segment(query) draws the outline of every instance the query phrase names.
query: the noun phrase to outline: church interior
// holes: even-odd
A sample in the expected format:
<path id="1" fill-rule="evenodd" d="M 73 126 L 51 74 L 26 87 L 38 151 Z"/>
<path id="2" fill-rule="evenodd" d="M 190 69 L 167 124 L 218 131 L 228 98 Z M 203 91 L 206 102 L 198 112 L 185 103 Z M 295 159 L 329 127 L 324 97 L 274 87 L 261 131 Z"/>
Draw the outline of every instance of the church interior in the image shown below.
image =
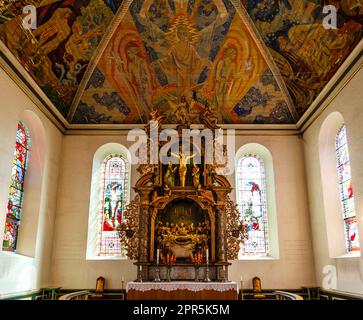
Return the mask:
<path id="1" fill-rule="evenodd" d="M 0 7 L 0 299 L 123 300 L 161 299 L 226 300 L 363 300 L 363 152 L 363 0 L 3 0 Z"/>

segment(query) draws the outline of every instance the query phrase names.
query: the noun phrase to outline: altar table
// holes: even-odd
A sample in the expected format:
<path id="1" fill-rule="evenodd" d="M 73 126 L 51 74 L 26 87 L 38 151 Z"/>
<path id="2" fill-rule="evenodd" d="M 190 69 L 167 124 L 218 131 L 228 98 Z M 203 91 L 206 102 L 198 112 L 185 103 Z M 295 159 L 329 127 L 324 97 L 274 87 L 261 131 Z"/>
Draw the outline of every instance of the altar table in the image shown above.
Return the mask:
<path id="1" fill-rule="evenodd" d="M 176 281 L 171 282 L 130 282 L 126 284 L 127 300 L 238 300 L 238 286 L 236 282 L 198 282 Z"/>

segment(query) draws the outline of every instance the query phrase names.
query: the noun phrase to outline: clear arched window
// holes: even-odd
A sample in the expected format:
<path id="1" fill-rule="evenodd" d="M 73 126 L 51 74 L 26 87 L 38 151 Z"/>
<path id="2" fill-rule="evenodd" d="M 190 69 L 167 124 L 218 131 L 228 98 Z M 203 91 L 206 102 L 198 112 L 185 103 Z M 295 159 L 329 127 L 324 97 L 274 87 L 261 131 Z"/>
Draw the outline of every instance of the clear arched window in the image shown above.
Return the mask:
<path id="1" fill-rule="evenodd" d="M 29 132 L 25 124 L 21 120 L 18 125 L 12 171 L 11 176 L 11 183 L 9 193 L 5 225 L 4 237 L 2 249 L 5 251 L 15 252 L 16 248 L 18 236 L 18 230 L 23 212 L 24 192 L 24 180 L 28 164 L 30 144 L 30 137 Z"/>
<path id="2" fill-rule="evenodd" d="M 255 155 L 246 155 L 238 160 L 236 173 L 237 175 L 237 185 L 236 192 L 238 209 L 248 228 L 248 238 L 242 246 L 241 251 L 241 255 L 247 255 L 265 256 L 269 254 L 268 241 L 267 207 L 266 198 L 265 173 L 263 160 Z"/>
<path id="3" fill-rule="evenodd" d="M 344 222 L 344 230 L 346 242 L 346 248 L 348 252 L 356 251 L 360 251 L 358 229 L 355 210 L 353 189 L 352 185 L 351 176 L 350 160 L 348 147 L 346 127 L 344 124 L 338 132 L 336 138 L 336 148 L 337 164 L 339 183 L 340 198 L 343 218 Z"/>
<path id="4" fill-rule="evenodd" d="M 102 185 L 102 196 L 100 206 L 99 233 L 97 251 L 97 255 L 102 256 L 116 256 L 124 254 L 120 244 L 120 240 L 117 232 L 117 228 L 123 221 L 123 213 L 128 200 L 129 177 L 127 160 L 122 155 L 110 155 L 105 160 L 103 164 Z"/>

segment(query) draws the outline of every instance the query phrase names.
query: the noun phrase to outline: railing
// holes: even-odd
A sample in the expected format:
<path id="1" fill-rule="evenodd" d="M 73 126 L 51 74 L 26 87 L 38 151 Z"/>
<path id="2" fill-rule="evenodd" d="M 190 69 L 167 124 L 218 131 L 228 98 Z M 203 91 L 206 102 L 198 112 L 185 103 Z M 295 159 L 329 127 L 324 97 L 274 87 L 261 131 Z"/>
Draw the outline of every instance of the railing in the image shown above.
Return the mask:
<path id="1" fill-rule="evenodd" d="M 304 300 L 302 296 L 295 294 L 287 292 L 281 291 L 275 291 L 274 293 L 276 297 L 277 300 Z"/>
<path id="2" fill-rule="evenodd" d="M 334 290 L 325 290 L 321 289 L 320 291 L 319 289 L 319 299 L 322 300 L 363 300 L 363 296 L 362 294 L 352 293 L 342 291 Z"/>
<path id="3" fill-rule="evenodd" d="M 20 292 L 8 294 L 0 294 L 0 300 L 35 300 L 42 299 L 42 297 L 41 290 L 30 290 L 28 291 Z"/>
<path id="4" fill-rule="evenodd" d="M 79 292 L 75 292 L 64 295 L 59 298 L 59 300 L 88 300 L 88 299 L 90 292 L 88 291 L 77 291 Z"/>
<path id="5" fill-rule="evenodd" d="M 300 289 L 287 289 L 289 288 L 283 289 L 278 288 L 274 289 L 263 289 L 261 290 L 261 294 L 265 296 L 264 300 L 276 300 L 277 298 L 275 292 L 280 292 L 278 291 L 292 293 L 301 296 L 304 300 L 308 300 L 308 295 L 304 290 Z M 255 296 L 254 298 L 255 292 L 251 289 L 244 289 L 242 293 L 240 289 L 239 295 L 239 299 L 246 300 L 256 300 Z"/>

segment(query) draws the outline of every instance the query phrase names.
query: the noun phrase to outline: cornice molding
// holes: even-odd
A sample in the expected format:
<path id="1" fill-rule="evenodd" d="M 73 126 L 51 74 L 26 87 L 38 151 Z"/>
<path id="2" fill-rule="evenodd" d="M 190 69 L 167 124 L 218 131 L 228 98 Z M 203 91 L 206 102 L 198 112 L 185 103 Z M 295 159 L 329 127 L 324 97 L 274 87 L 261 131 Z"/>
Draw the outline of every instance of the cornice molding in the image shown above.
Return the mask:
<path id="1" fill-rule="evenodd" d="M 235 129 L 235 136 L 299 136 L 299 131 L 294 128 L 287 129 L 273 128 L 275 129 L 269 128 L 271 129 Z M 108 129 L 110 130 L 102 129 L 79 129 L 75 130 L 67 130 L 65 135 L 74 136 L 126 136 L 131 132 L 127 129 Z"/>

